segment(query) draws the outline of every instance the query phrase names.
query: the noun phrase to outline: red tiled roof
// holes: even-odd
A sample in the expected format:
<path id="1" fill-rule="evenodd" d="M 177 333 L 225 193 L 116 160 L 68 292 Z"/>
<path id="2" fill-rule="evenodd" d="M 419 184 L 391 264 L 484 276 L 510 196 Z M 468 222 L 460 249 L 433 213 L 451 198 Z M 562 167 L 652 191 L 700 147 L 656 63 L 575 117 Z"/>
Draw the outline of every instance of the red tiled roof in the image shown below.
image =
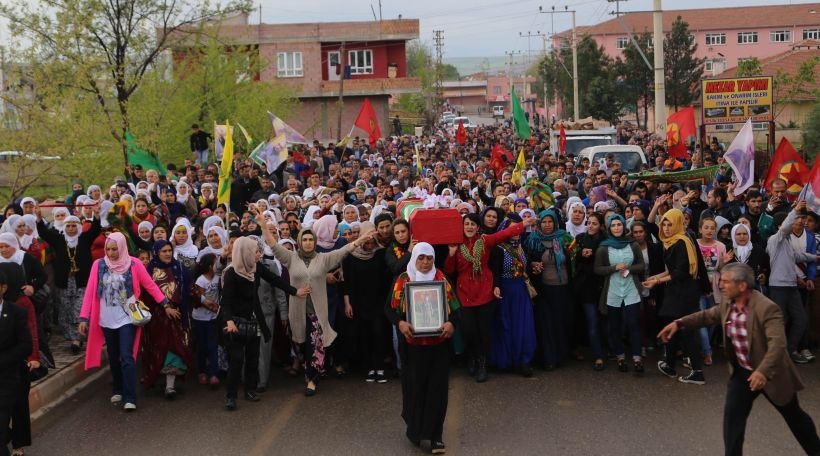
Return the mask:
<path id="1" fill-rule="evenodd" d="M 674 10 L 663 10 L 663 28 L 665 33 L 670 31 L 673 23 L 679 15 L 688 23 L 690 31 L 720 31 L 744 29 L 757 29 L 775 27 L 795 27 L 810 26 L 820 28 L 820 3 L 809 3 L 805 4 L 796 4 L 738 7 Z M 651 11 L 624 14 L 621 18 L 616 18 L 594 25 L 583 28 L 583 33 L 591 35 L 625 35 L 624 24 L 628 30 L 640 32 L 645 31 L 651 32 L 653 27 Z M 568 37 L 572 30 L 566 30 L 557 35 Z M 582 27 L 577 27 L 578 34 L 582 33 Z"/>
<path id="2" fill-rule="evenodd" d="M 811 59 L 815 59 L 817 63 L 814 71 L 820 71 L 820 41 L 814 40 L 806 40 L 793 45 L 791 50 L 769 57 L 760 60 L 760 65 L 763 75 L 768 75 L 775 76 L 779 73 L 791 75 L 796 75 L 800 68 L 800 66 Z M 817 96 L 811 95 L 820 91 L 820 79 L 815 77 L 812 81 L 804 86 L 805 94 L 796 98 L 803 100 L 815 100 Z M 714 77 L 716 78 L 729 78 L 737 76 L 737 67 L 733 67 Z M 784 86 L 781 90 L 786 90 Z"/>

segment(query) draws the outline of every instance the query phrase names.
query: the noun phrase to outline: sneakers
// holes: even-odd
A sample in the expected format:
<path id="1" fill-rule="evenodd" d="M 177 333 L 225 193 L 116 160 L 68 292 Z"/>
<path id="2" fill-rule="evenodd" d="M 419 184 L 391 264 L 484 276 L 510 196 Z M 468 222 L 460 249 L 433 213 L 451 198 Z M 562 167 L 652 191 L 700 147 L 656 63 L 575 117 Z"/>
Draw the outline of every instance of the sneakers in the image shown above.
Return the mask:
<path id="1" fill-rule="evenodd" d="M 800 353 L 806 360 L 811 361 L 815 360 L 815 355 L 808 349 L 804 349 L 800 351 Z"/>
<path id="2" fill-rule="evenodd" d="M 664 361 L 658 361 L 657 366 L 659 371 L 664 375 L 670 378 L 676 378 L 676 371 L 674 368 Z"/>
<path id="3" fill-rule="evenodd" d="M 376 374 L 375 370 L 370 370 L 367 375 L 366 380 L 367 383 L 372 383 L 376 382 Z"/>
<path id="4" fill-rule="evenodd" d="M 250 402 L 259 402 L 260 400 L 259 396 L 258 395 L 255 391 L 246 391 L 244 394 L 245 401 L 246 400 Z"/>
<path id="5" fill-rule="evenodd" d="M 115 394 L 111 396 L 110 401 L 113 404 L 118 404 L 123 401 L 123 396 L 120 394 Z"/>
<path id="6" fill-rule="evenodd" d="M 209 382 L 210 387 L 215 388 L 219 386 L 220 382 L 220 381 L 216 375 L 210 377 Z"/>
<path id="7" fill-rule="evenodd" d="M 137 408 L 135 404 L 133 403 L 125 403 L 123 407 L 123 410 L 127 412 L 135 411 Z"/>
<path id="8" fill-rule="evenodd" d="M 207 385 L 208 383 L 208 378 L 206 374 L 202 373 L 198 375 L 198 384 L 201 385 Z"/>
<path id="9" fill-rule="evenodd" d="M 686 376 L 682 376 L 677 379 L 683 383 L 693 384 L 700 385 L 705 385 L 705 378 L 702 371 L 697 371 L 693 370 Z"/>
<path id="10" fill-rule="evenodd" d="M 385 375 L 383 370 L 380 370 L 376 372 L 376 374 L 375 378 L 377 383 L 382 384 L 387 383 L 387 379 Z"/>
<path id="11" fill-rule="evenodd" d="M 177 394 L 177 391 L 172 387 L 167 387 L 165 390 L 164 395 L 165 399 L 171 400 L 175 398 Z"/>
<path id="12" fill-rule="evenodd" d="M 803 355 L 800 352 L 794 351 L 790 353 L 790 356 L 793 362 L 797 364 L 805 364 L 809 363 L 809 359 L 808 359 Z"/>

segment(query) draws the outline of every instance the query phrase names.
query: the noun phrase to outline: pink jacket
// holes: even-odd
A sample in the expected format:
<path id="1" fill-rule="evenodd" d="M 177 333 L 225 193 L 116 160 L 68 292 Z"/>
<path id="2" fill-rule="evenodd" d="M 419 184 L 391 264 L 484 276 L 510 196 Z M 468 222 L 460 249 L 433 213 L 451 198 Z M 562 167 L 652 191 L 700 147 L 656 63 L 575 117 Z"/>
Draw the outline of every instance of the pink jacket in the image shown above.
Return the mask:
<path id="1" fill-rule="evenodd" d="M 94 261 L 84 296 L 80 317 L 89 320 L 85 364 L 85 370 L 101 366 L 101 355 L 104 339 L 102 328 L 99 324 L 100 312 L 100 298 L 97 294 L 99 263 L 105 258 Z M 134 296 L 139 299 L 142 287 L 158 302 L 162 302 L 165 298 L 164 294 L 150 277 L 142 263 L 138 259 L 131 257 L 131 268 Z M 136 359 L 140 340 L 141 328 L 137 328 L 136 336 L 134 342 L 134 358 Z"/>

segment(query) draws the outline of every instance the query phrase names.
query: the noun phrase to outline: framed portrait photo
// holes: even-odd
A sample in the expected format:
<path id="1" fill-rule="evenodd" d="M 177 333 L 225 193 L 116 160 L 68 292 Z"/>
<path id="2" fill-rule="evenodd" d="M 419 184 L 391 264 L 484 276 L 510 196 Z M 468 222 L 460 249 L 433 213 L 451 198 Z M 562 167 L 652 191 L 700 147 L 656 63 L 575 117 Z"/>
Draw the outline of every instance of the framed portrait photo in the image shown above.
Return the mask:
<path id="1" fill-rule="evenodd" d="M 407 307 L 406 314 L 406 321 L 412 325 L 414 337 L 426 337 L 437 336 L 441 334 L 441 328 L 447 320 L 445 285 L 444 281 L 423 281 L 419 282 L 406 282 L 405 287 L 405 294 Z"/>

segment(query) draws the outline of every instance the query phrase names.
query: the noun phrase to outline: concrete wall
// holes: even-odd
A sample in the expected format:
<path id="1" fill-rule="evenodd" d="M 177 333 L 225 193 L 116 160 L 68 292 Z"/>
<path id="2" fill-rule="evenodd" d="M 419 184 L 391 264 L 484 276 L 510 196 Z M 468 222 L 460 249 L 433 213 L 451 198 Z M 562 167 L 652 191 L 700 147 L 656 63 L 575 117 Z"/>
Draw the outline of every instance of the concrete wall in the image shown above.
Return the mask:
<path id="1" fill-rule="evenodd" d="M 292 116 L 285 121 L 300 132 L 309 140 L 317 139 L 324 143 L 330 140 L 334 141 L 348 134 L 360 110 L 365 97 L 353 97 L 344 97 L 344 106 L 342 112 L 342 133 L 338 133 L 338 98 L 332 98 L 328 97 L 303 99 L 300 106 Z M 388 101 L 390 97 L 386 95 L 377 95 L 368 97 L 378 117 L 378 122 L 383 136 L 388 136 L 392 130 L 392 125 L 389 120 Z M 353 136 L 366 136 L 365 132 L 357 128 L 354 131 Z"/>

